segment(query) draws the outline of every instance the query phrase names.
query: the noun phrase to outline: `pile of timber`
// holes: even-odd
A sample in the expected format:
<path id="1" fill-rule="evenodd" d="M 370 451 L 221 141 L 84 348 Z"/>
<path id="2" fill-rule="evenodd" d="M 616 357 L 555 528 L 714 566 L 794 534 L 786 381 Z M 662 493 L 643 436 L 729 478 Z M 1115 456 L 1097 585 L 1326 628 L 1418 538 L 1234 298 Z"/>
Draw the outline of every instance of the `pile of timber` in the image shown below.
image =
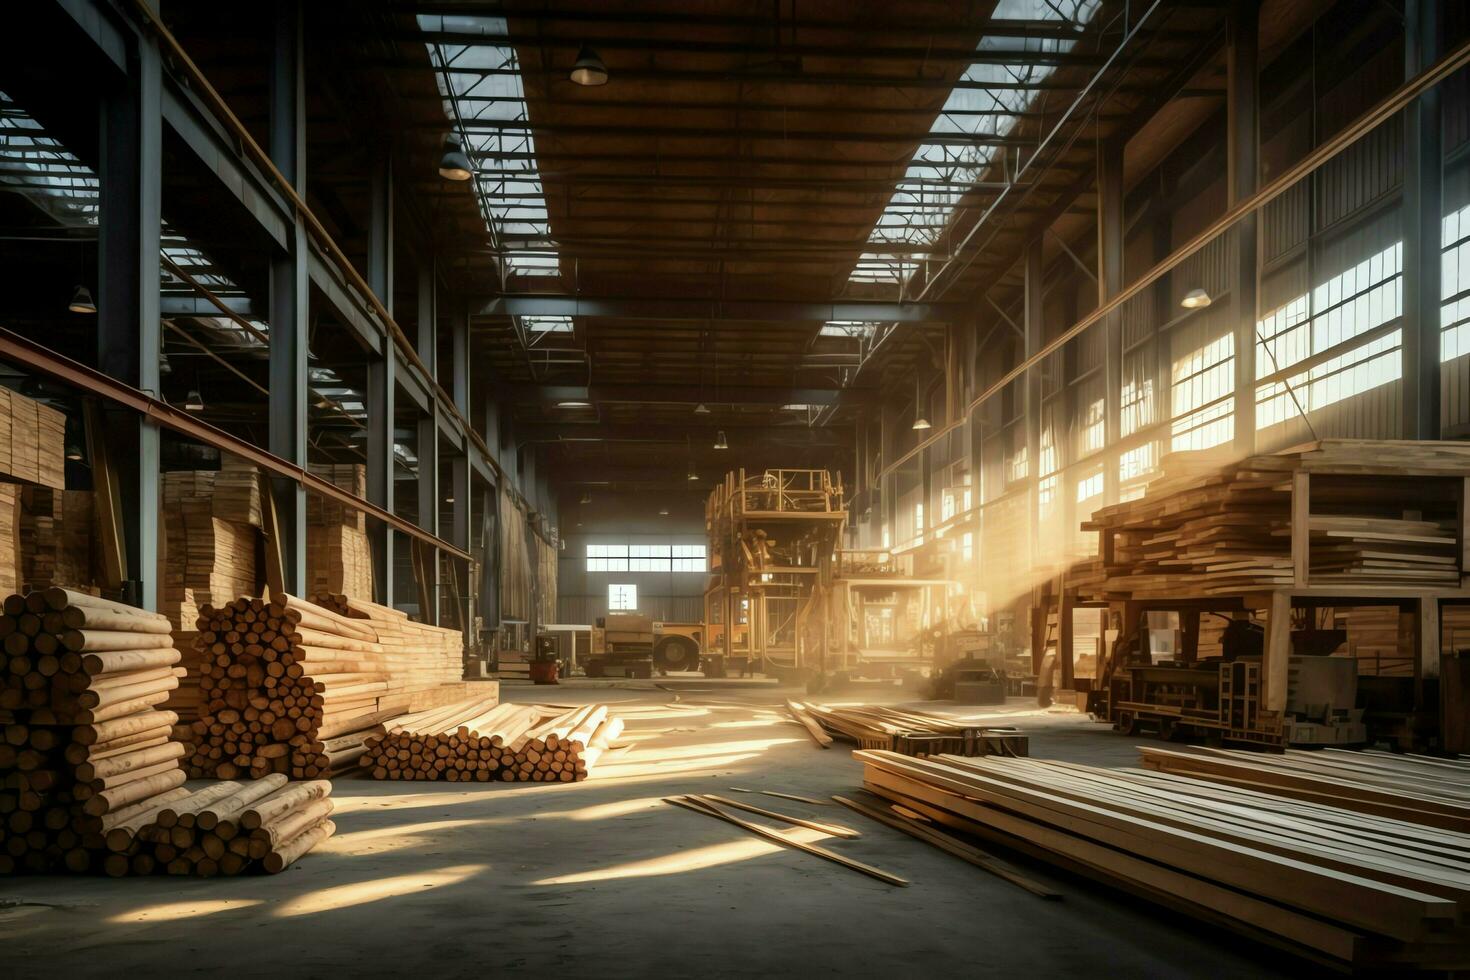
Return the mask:
<path id="1" fill-rule="evenodd" d="M 195 643 L 198 654 L 198 717 L 191 725 L 193 751 L 188 763 L 191 775 L 231 779 L 244 774 L 257 779 L 275 772 L 306 780 L 354 769 L 361 752 L 363 732 L 403 713 L 460 699 L 461 641 L 458 632 L 414 623 L 395 610 L 350 599 L 352 616 L 285 594 L 268 599 L 245 597 L 201 611 Z"/>
<path id="2" fill-rule="evenodd" d="M 1428 833 L 1419 825 L 1166 774 L 1025 759 L 939 757 L 921 760 L 881 751 L 860 751 L 867 789 L 942 826 L 973 835 L 1088 876 L 1183 913 L 1339 969 L 1462 970 L 1470 965 L 1470 932 L 1463 923 L 1470 901 L 1470 836 L 1446 831 Z"/>
<path id="3" fill-rule="evenodd" d="M 66 419 L 63 413 L 9 389 L 0 388 L 0 475 L 9 480 L 60 489 L 65 486 L 65 435 Z"/>
<path id="4" fill-rule="evenodd" d="M 153 799 L 125 819 L 113 822 L 103 837 L 107 853 L 101 867 L 110 876 L 162 874 L 202 876 L 237 875 L 254 868 L 274 875 L 336 832 L 332 819 L 331 782 L 324 780 L 291 782 L 283 775 L 275 774 L 250 782 L 220 781 L 194 793 L 180 788 Z"/>
<path id="5" fill-rule="evenodd" d="M 307 570 L 312 593 L 336 593 L 367 601 L 373 598 L 373 566 L 364 512 L 310 492 L 307 498 Z M 366 473 L 363 464 L 314 464 L 310 465 L 313 473 L 359 498 L 366 497 Z"/>
<path id="6" fill-rule="evenodd" d="M 173 471 L 162 474 L 162 507 L 164 530 L 164 551 L 160 607 L 178 629 L 191 628 L 206 606 L 221 604 L 237 596 L 255 591 L 257 580 L 256 547 L 261 519 L 258 478 L 253 468 L 225 459 L 220 470 Z"/>
<path id="7" fill-rule="evenodd" d="M 822 744 L 811 726 L 816 725 L 824 733 L 856 743 L 862 749 L 879 749 L 917 756 L 945 753 L 971 757 L 993 754 L 1025 756 L 1028 752 L 1028 737 L 1014 730 L 970 724 L 930 713 L 876 705 L 869 705 L 834 708 L 810 703 L 787 702 L 788 711 Z"/>
<path id="8" fill-rule="evenodd" d="M 1138 596 L 1228 594 L 1290 586 L 1294 579 L 1292 552 L 1292 489 L 1294 474 L 1318 474 L 1311 487 L 1309 577 L 1315 585 L 1453 587 L 1459 584 L 1457 480 L 1470 475 L 1470 444 L 1437 442 L 1369 442 L 1361 440 L 1325 440 L 1279 453 L 1234 460 L 1215 451 L 1166 455 L 1161 476 L 1149 484 L 1145 497 L 1097 509 L 1081 527 L 1112 539 L 1099 558 L 1069 573 L 1069 585 L 1085 598 L 1125 599 Z"/>
<path id="9" fill-rule="evenodd" d="M 374 778 L 406 780 L 575 782 L 583 780 L 624 727 L 622 719 L 609 715 L 606 705 L 589 705 L 571 710 L 534 705 L 495 704 L 493 698 L 467 701 L 397 719 L 367 741 L 361 764 Z"/>
<path id="10" fill-rule="evenodd" d="M 41 590 L 52 586 L 88 591 L 93 579 L 93 544 L 97 536 L 94 529 L 93 493 L 89 491 L 65 491 L 39 486 L 22 488 L 19 530 L 22 580 L 29 590 Z"/>
<path id="11" fill-rule="evenodd" d="M 21 517 L 20 508 L 21 488 L 13 484 L 0 483 L 0 594 L 10 594 L 19 590 L 23 580 L 20 532 Z"/>
<path id="12" fill-rule="evenodd" d="M 77 592 L 54 588 L 6 597 L 0 617 L 0 713 L 5 729 L 0 751 L 0 871 L 86 871 L 97 867 L 108 831 L 186 781 L 179 763 L 185 749 L 169 737 L 177 715 L 159 708 L 178 681 L 177 652 L 170 646 L 169 623 L 163 616 Z"/>
<path id="13" fill-rule="evenodd" d="M 1383 752 L 1328 749 L 1319 751 L 1288 750 L 1283 754 L 1268 754 L 1200 747 L 1189 752 L 1140 746 L 1141 761 L 1147 769 L 1273 794 L 1470 835 L 1470 762 L 1424 756 L 1406 756 Z"/>

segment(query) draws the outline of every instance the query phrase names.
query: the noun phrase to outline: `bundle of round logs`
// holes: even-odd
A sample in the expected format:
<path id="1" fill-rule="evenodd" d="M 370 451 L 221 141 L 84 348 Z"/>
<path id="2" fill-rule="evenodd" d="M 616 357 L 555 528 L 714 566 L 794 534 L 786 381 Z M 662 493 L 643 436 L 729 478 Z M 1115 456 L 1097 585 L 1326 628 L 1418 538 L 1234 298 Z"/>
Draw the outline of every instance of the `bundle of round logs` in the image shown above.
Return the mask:
<path id="1" fill-rule="evenodd" d="M 462 636 L 457 631 L 413 623 L 396 611 L 366 602 L 343 612 L 285 594 L 268 599 L 243 597 L 220 607 L 205 607 L 197 625 L 199 716 L 190 727 L 190 775 L 230 779 L 241 775 L 257 779 L 275 773 L 302 780 L 332 775 L 357 766 L 367 735 L 388 719 L 404 714 L 421 702 L 439 703 L 437 692 L 462 697 L 461 687 L 446 682 L 460 679 Z"/>
<path id="2" fill-rule="evenodd" d="M 99 867 L 108 831 L 158 803 L 182 792 L 184 747 L 170 738 L 178 715 L 159 708 L 180 681 L 179 652 L 172 647 L 169 622 L 165 617 L 80 592 L 52 588 L 7 596 L 0 619 L 0 715 L 5 727 L 0 750 L 0 872 L 88 871 Z"/>
<path id="3" fill-rule="evenodd" d="M 377 779 L 470 781 L 506 781 L 571 782 L 585 779 L 593 765 L 622 730 L 622 719 L 609 717 L 607 705 L 590 705 L 570 710 L 533 705 L 513 705 L 473 700 L 400 718 L 385 725 L 383 734 L 370 737 L 360 763 Z"/>

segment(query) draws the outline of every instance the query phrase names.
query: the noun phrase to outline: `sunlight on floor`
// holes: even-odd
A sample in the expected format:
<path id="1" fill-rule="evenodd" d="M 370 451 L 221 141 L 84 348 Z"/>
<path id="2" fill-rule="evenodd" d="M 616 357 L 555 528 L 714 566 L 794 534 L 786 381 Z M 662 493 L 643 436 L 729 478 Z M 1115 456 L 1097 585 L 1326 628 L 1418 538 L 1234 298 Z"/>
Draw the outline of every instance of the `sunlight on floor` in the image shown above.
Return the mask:
<path id="1" fill-rule="evenodd" d="M 422 873 L 375 879 L 317 890 L 283 903 L 273 913 L 278 917 L 291 917 L 332 911 L 422 892 L 427 889 L 456 884 L 488 868 L 488 864 L 476 864 L 448 867 Z"/>
<path id="2" fill-rule="evenodd" d="M 380 840 L 415 839 L 428 835 L 458 828 L 492 824 L 497 821 L 489 819 L 460 819 L 454 820 L 430 821 L 349 832 L 336 834 L 323 845 L 324 850 L 344 850 L 363 843 Z"/>
<path id="3" fill-rule="evenodd" d="M 264 904 L 260 899 L 217 899 L 188 901 L 147 906 L 115 915 L 105 920 L 110 923 L 157 923 L 195 918 L 230 911 L 237 911 Z"/>
<path id="4" fill-rule="evenodd" d="M 786 850 L 780 845 L 747 836 L 730 842 L 698 848 L 684 849 L 659 857 L 615 865 L 605 868 L 542 879 L 531 883 L 537 885 L 568 885 L 640 877 L 662 876 L 704 869 L 759 857 Z M 810 829 L 800 828 L 788 835 L 794 840 L 809 843 L 824 839 L 828 836 Z"/>

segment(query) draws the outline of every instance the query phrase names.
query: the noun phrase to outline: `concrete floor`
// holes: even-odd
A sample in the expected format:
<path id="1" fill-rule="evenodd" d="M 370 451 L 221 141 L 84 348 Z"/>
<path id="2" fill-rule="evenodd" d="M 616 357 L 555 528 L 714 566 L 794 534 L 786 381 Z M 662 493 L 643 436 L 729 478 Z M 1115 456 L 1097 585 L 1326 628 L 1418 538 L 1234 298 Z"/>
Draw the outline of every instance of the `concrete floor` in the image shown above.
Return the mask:
<path id="1" fill-rule="evenodd" d="M 570 704 L 607 701 L 628 719 L 628 749 L 610 756 L 581 784 L 507 786 L 338 780 L 334 793 L 338 835 L 280 875 L 229 879 L 12 878 L 0 882 L 0 977 L 173 976 L 224 972 L 241 977 L 387 976 L 429 969 L 436 978 L 508 973 L 589 977 L 794 975 L 983 976 L 1073 971 L 1121 976 L 1261 976 L 1300 972 L 1301 964 L 1076 878 L 1014 861 L 1066 894 L 1050 903 L 850 811 L 749 796 L 768 808 L 838 820 L 863 832 L 862 840 L 832 842 L 834 849 L 907 878 L 911 887 L 895 888 L 659 801 L 671 793 L 774 789 L 820 797 L 857 788 L 861 770 L 842 743 L 821 752 L 779 707 L 791 691 L 690 679 L 658 687 L 648 682 L 575 682 L 556 688 L 505 687 L 506 699 Z M 1018 701 L 1003 709 L 983 709 L 1031 732 L 1033 755 L 1107 765 L 1131 765 L 1133 743 L 1071 711 L 1043 712 Z M 896 689 L 865 700 L 900 701 Z"/>

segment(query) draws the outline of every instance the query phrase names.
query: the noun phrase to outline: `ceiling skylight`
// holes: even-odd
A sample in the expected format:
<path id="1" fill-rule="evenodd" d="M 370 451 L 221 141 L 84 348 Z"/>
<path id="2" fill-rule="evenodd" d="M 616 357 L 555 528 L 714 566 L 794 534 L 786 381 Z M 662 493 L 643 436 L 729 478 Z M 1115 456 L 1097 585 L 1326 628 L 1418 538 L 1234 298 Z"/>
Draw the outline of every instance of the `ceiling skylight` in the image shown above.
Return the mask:
<path id="1" fill-rule="evenodd" d="M 482 36 L 486 43 L 462 44 L 427 43 L 453 132 L 476 165 L 474 184 L 479 204 L 508 275 L 555 276 L 561 274 L 549 222 L 516 52 L 512 46 L 494 41 L 509 34 L 503 17 L 418 15 L 418 25 L 423 31 Z"/>
<path id="2" fill-rule="evenodd" d="M 1012 132 L 1020 114 L 1028 110 L 1037 95 L 1037 86 L 1055 71 L 1051 65 L 972 64 L 966 69 L 926 139 L 920 146 L 868 240 L 873 249 L 862 254 L 848 281 L 856 283 L 905 283 L 928 257 L 943 257 L 942 239 L 963 196 L 977 185 L 1002 149 L 995 144 Z M 1097 12 L 1101 0 L 999 0 L 992 15 L 994 20 L 1067 22 L 1079 28 L 1087 24 Z M 979 52 L 1064 53 L 1074 47 L 1075 40 L 1053 37 L 986 37 L 976 46 Z M 976 137 L 979 141 L 970 143 L 955 137 Z"/>

